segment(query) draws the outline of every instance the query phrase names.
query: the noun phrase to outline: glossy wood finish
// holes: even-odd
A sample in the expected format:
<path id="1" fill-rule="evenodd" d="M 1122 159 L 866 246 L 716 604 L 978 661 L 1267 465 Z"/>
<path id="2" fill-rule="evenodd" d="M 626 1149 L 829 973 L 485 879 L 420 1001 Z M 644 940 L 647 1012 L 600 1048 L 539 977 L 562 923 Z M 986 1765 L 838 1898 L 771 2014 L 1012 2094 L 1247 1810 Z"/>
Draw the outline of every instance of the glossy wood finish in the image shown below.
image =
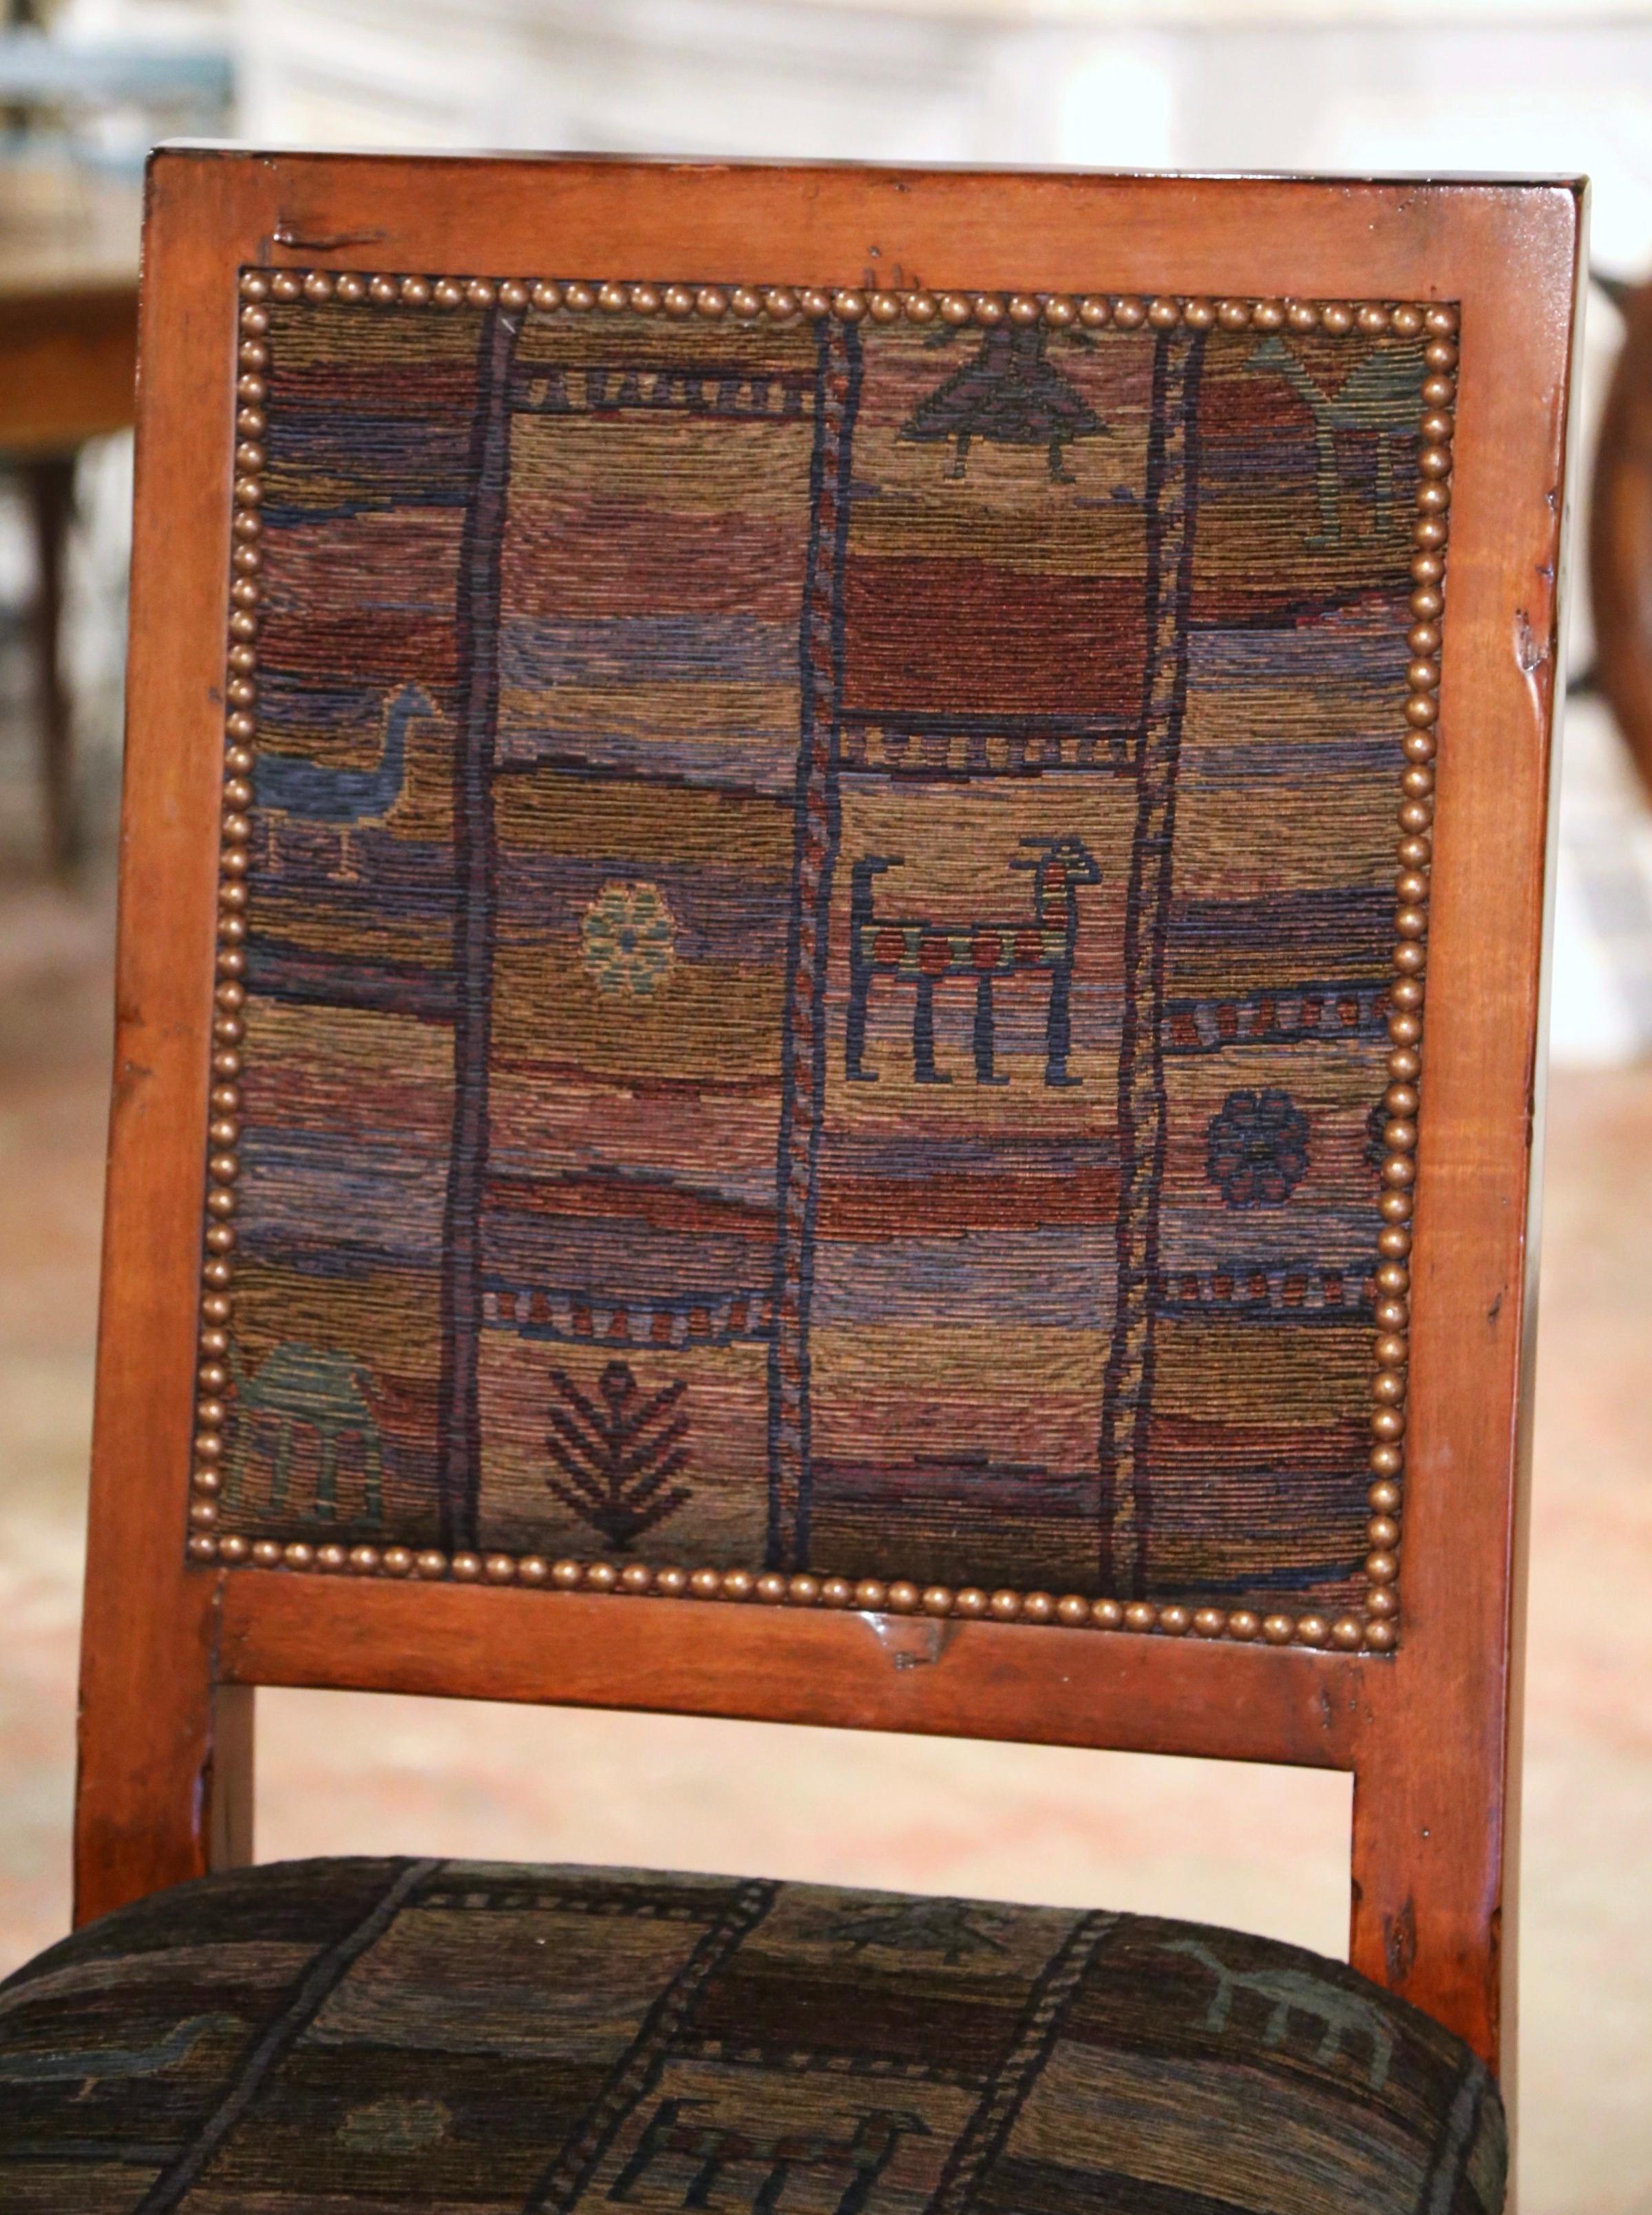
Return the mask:
<path id="1" fill-rule="evenodd" d="M 262 1684 L 361 1686 L 1123 1747 L 1350 1768 L 1356 1780 L 1352 1958 L 1496 2058 L 1508 2026 L 1502 1923 L 1509 1911 L 1529 1244 L 1563 470 L 1582 199 L 1572 186 L 1311 183 L 250 154 L 179 149 L 155 165 L 145 309 L 120 1009 L 82 1739 L 78 1911 L 83 1917 L 243 1852 L 248 1729 L 225 1690 Z M 1396 1655 L 1354 1657 L 1084 1630 L 185 1568 L 182 1552 L 200 1239 L 229 505 L 234 285 L 241 261 L 401 272 L 608 275 L 1019 289 L 1459 300 L 1462 316 L 1414 1304 L 1402 1645 Z"/>

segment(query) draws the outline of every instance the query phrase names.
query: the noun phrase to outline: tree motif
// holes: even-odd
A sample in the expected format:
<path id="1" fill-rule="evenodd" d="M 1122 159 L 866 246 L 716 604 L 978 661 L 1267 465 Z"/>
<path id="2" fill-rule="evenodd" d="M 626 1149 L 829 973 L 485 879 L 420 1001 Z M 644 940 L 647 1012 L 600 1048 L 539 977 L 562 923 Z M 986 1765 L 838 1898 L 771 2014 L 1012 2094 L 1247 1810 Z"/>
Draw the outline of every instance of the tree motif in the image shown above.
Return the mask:
<path id="1" fill-rule="evenodd" d="M 670 1482 L 689 1463 L 687 1414 L 677 1411 L 687 1388 L 681 1378 L 646 1397 L 626 1361 L 609 1361 L 598 1381 L 599 1407 L 563 1371 L 552 1371 L 550 1378 L 563 1403 L 550 1409 L 549 1451 L 564 1476 L 546 1480 L 556 1497 L 621 1550 L 689 1501 L 692 1490 Z"/>

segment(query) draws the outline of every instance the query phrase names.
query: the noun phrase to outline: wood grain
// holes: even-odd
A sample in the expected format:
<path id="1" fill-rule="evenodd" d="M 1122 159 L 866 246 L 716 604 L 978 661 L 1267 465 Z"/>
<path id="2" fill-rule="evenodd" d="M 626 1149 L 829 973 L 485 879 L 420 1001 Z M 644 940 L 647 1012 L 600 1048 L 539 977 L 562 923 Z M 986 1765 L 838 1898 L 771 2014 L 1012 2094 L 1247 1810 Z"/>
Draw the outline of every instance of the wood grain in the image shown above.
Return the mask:
<path id="1" fill-rule="evenodd" d="M 1532 1180 L 1562 485 L 1583 200 L 1574 185 L 1185 180 L 545 160 L 270 156 L 190 147 L 163 153 L 153 168 L 145 308 L 118 1060 L 101 1347 L 80 1805 L 80 1913 L 103 1909 L 248 1848 L 243 1807 L 250 1736 L 224 1689 L 272 1684 L 373 1687 L 1205 1754 L 1351 1769 L 1356 1777 L 1352 1945 L 1357 1967 L 1439 2016 L 1495 2063 L 1506 2028 L 1518 1620 Z M 1402 1646 L 1393 1657 L 1356 1657 L 983 1623 L 941 1626 L 891 1618 L 181 1567 L 206 1069 L 236 267 L 243 261 L 403 273 L 606 276 L 1459 301 L 1464 329 L 1447 601 L 1412 1352 Z"/>

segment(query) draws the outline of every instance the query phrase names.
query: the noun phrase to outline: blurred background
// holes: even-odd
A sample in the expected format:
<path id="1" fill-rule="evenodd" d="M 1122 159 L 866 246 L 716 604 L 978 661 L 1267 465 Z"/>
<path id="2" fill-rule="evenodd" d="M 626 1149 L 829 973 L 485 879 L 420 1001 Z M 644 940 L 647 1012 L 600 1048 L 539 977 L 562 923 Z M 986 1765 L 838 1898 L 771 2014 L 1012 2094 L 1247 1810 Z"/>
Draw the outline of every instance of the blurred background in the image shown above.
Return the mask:
<path id="1" fill-rule="evenodd" d="M 75 1668 L 109 1036 L 138 196 L 144 150 L 169 134 L 317 145 L 482 146 L 1222 169 L 1588 172 L 1594 188 L 1557 897 L 1543 1317 L 1538 1373 L 1521 1924 L 1520 2187 L 1525 2215 L 1652 2215 L 1652 0 L 0 0 L 0 1976 L 67 1928 Z M 260 1853 L 411 1850 L 720 1868 L 1190 1913 L 1344 1953 L 1349 1791 L 1342 1777 L 1127 1757 L 898 1741 L 710 1722 L 454 1709 L 365 1696 L 261 1694 Z M 1595 591 L 1582 558 L 1598 472 Z"/>

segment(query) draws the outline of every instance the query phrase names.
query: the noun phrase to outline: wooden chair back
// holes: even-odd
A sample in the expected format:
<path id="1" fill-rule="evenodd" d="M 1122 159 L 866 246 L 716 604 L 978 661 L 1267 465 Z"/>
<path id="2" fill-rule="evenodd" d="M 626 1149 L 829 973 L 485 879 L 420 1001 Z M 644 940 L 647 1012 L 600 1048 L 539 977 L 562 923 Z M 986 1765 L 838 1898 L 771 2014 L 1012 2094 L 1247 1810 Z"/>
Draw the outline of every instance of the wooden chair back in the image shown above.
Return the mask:
<path id="1" fill-rule="evenodd" d="M 1298 181 L 257 153 L 181 146 L 150 173 L 116 1054 L 80 1746 L 79 1915 L 250 1856 L 251 1695 L 257 1685 L 372 1688 L 1214 1756 L 1353 1771 L 1352 1960 L 1495 2057 L 1507 2028 L 1533 1180 L 1562 505 L 1582 194 L 1572 183 Z"/>

